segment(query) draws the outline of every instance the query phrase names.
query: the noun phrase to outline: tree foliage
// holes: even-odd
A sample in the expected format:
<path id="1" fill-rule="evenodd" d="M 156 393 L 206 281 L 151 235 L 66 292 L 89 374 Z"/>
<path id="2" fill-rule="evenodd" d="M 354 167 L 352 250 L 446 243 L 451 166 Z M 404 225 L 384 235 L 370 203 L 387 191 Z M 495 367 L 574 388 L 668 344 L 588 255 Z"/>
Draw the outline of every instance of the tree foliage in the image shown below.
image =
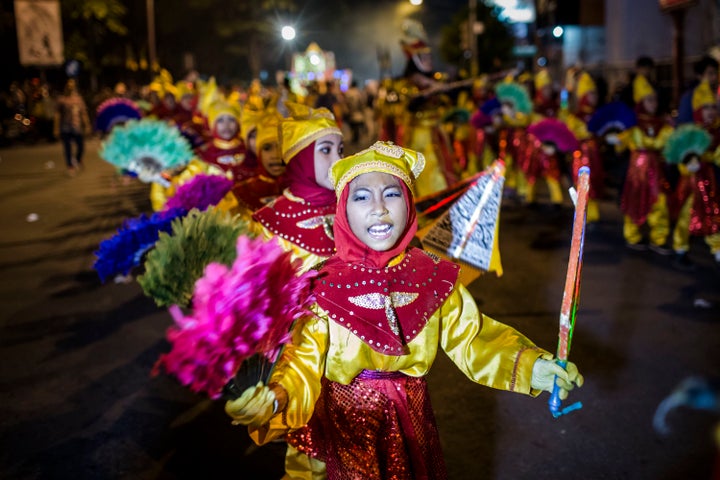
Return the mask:
<path id="1" fill-rule="evenodd" d="M 124 57 L 122 48 L 124 44 L 120 39 L 128 34 L 128 30 L 124 22 L 127 11 L 126 5 L 120 0 L 62 0 L 61 5 L 65 45 L 65 57 L 80 60 L 83 64 L 93 75 L 97 75 L 104 66 L 110 66 L 121 65 Z"/>
<path id="2" fill-rule="evenodd" d="M 512 57 L 512 51 L 514 40 L 508 25 L 497 18 L 497 9 L 490 8 L 481 2 L 477 3 L 477 21 L 483 23 L 483 33 L 476 35 L 479 71 L 483 73 L 500 70 Z M 443 27 L 440 48 L 440 53 L 445 61 L 456 66 L 460 69 L 468 70 L 469 60 L 465 53 L 462 40 L 464 31 L 467 27 L 468 10 L 464 9 L 455 16 L 450 24 Z"/>
<path id="3" fill-rule="evenodd" d="M 296 11 L 297 7 L 295 0 L 188 0 L 183 9 L 178 9 L 175 0 L 158 0 L 158 14 L 163 16 L 158 33 L 164 44 L 159 46 L 162 63 L 168 65 L 176 64 L 178 54 L 184 51 L 194 52 L 200 63 L 199 68 L 206 71 L 201 62 L 221 66 L 220 71 L 214 72 L 220 75 L 236 76 L 240 74 L 241 66 L 245 66 L 246 77 L 257 77 L 265 61 L 273 61 L 271 47 L 278 44 L 279 26 L 283 16 Z M 171 49 L 167 48 L 170 44 L 175 48 Z M 172 54 L 176 58 L 168 58 Z"/>

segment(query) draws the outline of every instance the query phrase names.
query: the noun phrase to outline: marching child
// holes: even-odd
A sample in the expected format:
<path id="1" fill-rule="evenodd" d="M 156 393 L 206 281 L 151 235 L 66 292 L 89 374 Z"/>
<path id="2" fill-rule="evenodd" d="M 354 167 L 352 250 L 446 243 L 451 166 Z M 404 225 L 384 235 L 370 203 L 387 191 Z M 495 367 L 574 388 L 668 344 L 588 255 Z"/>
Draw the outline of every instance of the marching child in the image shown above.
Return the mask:
<path id="1" fill-rule="evenodd" d="M 286 349 L 275 368 L 268 386 L 251 387 L 238 399 L 227 402 L 226 411 L 237 424 L 249 425 L 252 439 L 261 445 L 290 431 L 287 441 L 327 464 L 327 479 L 443 479 L 447 477 L 425 378 L 440 347 L 472 381 L 496 388 L 533 395 L 552 390 L 557 375 L 562 397 L 584 381 L 572 362 L 565 370 L 552 361 L 553 355 L 539 348 L 519 332 L 480 313 L 468 291 L 458 282 L 459 266 L 409 246 L 418 226 L 411 194 L 415 180 L 424 167 L 424 157 L 420 153 L 380 141 L 368 149 L 334 163 L 330 174 L 338 199 L 334 231 L 337 252 L 319 272 L 313 294 L 316 298 L 315 315 L 298 325 L 297 342 Z"/>

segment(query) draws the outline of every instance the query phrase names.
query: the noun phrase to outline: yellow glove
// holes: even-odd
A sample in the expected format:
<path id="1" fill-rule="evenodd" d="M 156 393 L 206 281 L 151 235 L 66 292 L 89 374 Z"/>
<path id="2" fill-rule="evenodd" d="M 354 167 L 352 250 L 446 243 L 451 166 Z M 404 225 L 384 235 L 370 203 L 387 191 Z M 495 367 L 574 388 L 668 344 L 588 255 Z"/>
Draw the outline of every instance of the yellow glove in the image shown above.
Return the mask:
<path id="1" fill-rule="evenodd" d="M 567 398 L 569 391 L 573 389 L 576 384 L 580 388 L 584 382 L 584 378 L 579 372 L 576 365 L 568 361 L 565 369 L 553 361 L 538 358 L 533 366 L 531 381 L 531 388 L 538 390 L 543 390 L 552 393 L 554 382 L 560 387 L 559 397 L 562 401 Z"/>
<path id="2" fill-rule="evenodd" d="M 275 393 L 260 381 L 256 386 L 248 388 L 238 399 L 226 401 L 225 410 L 228 415 L 233 418 L 233 425 L 247 425 L 258 427 L 268 422 L 275 412 L 276 399 Z"/>

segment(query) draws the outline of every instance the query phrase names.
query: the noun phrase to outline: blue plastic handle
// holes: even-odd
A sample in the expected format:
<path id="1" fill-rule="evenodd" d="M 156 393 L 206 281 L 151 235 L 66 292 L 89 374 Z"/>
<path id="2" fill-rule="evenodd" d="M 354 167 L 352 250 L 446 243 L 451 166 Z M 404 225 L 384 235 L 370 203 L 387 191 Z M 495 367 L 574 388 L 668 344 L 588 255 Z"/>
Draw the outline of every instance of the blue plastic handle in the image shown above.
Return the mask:
<path id="1" fill-rule="evenodd" d="M 562 409 L 562 401 L 559 396 L 561 388 L 556 384 L 557 376 L 556 376 L 551 395 L 549 401 L 548 400 L 549 409 L 554 418 L 557 418 L 570 412 L 582 408 L 582 402 L 577 402 Z M 556 363 L 565 369 L 567 365 L 567 361 L 560 360 L 556 360 Z"/>

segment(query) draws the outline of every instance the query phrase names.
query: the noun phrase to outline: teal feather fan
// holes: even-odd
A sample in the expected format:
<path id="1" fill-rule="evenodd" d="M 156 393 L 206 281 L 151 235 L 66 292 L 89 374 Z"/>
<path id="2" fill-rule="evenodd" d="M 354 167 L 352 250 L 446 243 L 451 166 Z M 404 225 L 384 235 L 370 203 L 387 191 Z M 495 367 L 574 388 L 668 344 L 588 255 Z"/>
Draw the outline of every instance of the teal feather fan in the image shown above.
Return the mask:
<path id="1" fill-rule="evenodd" d="M 663 150 L 663 155 L 669 164 L 680 164 L 687 160 L 688 155 L 696 155 L 699 157 L 703 155 L 710 145 L 711 141 L 710 133 L 699 127 L 691 124 L 679 126 L 669 137 Z"/>
<path id="2" fill-rule="evenodd" d="M 193 158 L 193 152 L 190 144 L 181 134 L 178 129 L 162 121 L 147 119 L 129 121 L 124 125 L 114 128 L 108 138 L 103 142 L 99 153 L 102 158 L 120 169 L 136 176 L 143 182 L 156 182 L 166 186 L 170 185 L 161 172 L 174 170 L 184 166 Z"/>
<path id="3" fill-rule="evenodd" d="M 514 83 L 499 83 L 495 88 L 497 97 L 501 103 L 509 103 L 513 105 L 516 111 L 526 114 L 530 114 L 532 111 L 532 102 L 526 88 L 520 84 Z"/>
<path id="4" fill-rule="evenodd" d="M 148 255 L 144 264 L 145 273 L 136 279 L 148 297 L 153 298 L 159 307 L 177 305 L 183 307 L 188 306 L 193 294 L 195 283 L 203 274 L 206 266 L 213 261 L 230 266 L 237 256 L 236 245 L 239 235 L 253 237 L 249 230 L 249 223 L 238 216 L 212 208 L 202 212 L 196 209 L 191 210 L 186 217 L 173 221 L 171 234 L 161 233 L 155 247 Z"/>

